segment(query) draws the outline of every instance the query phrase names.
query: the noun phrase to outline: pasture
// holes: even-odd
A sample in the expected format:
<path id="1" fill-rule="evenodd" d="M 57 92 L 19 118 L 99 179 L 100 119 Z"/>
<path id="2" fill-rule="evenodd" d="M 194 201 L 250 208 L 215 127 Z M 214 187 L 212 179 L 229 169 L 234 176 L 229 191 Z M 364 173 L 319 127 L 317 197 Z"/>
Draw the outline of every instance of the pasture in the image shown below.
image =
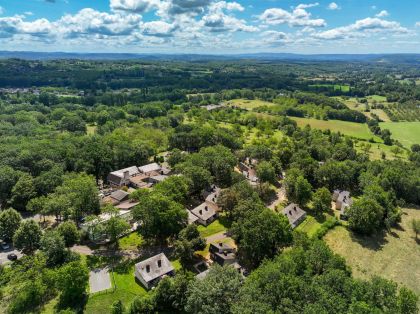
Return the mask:
<path id="1" fill-rule="evenodd" d="M 377 136 L 373 135 L 366 124 L 336 120 L 320 120 L 309 118 L 304 118 L 290 117 L 295 121 L 296 121 L 299 127 L 304 127 L 309 124 L 313 129 L 327 130 L 329 129 L 333 132 L 339 132 L 342 134 L 357 138 L 362 139 L 368 140 L 372 138 L 377 142 L 383 141 Z"/>
<path id="2" fill-rule="evenodd" d="M 357 236 L 347 230 L 345 227 L 339 226 L 328 232 L 324 238 L 325 241 L 334 252 L 344 257 L 347 263 L 352 269 L 353 275 L 358 278 L 367 279 L 374 275 L 377 275 L 404 285 L 416 292 L 420 295 L 420 246 L 418 240 L 416 241 L 414 232 L 411 227 L 411 219 L 420 219 L 420 209 L 403 209 L 402 221 L 399 227 L 394 229 L 388 234 L 380 234 L 373 236 Z"/>
<path id="3" fill-rule="evenodd" d="M 349 85 L 345 85 L 329 84 L 316 84 L 312 85 L 309 85 L 309 87 L 315 90 L 319 90 L 332 89 L 335 91 L 349 92 L 351 88 Z"/>
<path id="4" fill-rule="evenodd" d="M 401 142 L 401 144 L 408 148 L 409 148 L 414 144 L 420 144 L 420 122 L 388 122 L 384 123 L 380 123 L 381 129 L 389 129 L 393 135 L 391 137 Z"/>
<path id="5" fill-rule="evenodd" d="M 242 99 L 234 99 L 226 102 L 226 105 L 231 106 L 239 107 L 243 109 L 249 110 L 253 110 L 259 107 L 266 106 L 275 106 L 276 104 L 269 102 L 256 99 L 252 100 Z"/>

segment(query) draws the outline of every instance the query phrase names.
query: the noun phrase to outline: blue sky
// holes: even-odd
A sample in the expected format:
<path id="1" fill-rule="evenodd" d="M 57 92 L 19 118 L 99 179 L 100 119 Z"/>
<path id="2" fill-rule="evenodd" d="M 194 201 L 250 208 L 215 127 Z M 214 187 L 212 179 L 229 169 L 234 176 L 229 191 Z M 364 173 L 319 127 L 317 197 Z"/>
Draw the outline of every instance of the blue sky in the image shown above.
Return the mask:
<path id="1" fill-rule="evenodd" d="M 338 0 L 334 1 L 246 0 L 227 1 L 211 0 L 7 0 L 0 0 L 0 50 L 64 51 L 79 52 L 126 52 L 201 53 L 289 52 L 302 53 L 386 53 L 407 52 L 420 53 L 420 0 Z"/>

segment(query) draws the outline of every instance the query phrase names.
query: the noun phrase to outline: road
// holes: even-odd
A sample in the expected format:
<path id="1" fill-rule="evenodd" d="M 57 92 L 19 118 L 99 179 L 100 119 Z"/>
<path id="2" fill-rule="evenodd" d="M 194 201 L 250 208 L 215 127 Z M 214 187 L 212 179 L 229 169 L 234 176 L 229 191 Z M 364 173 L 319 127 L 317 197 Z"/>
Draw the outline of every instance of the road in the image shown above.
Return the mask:
<path id="1" fill-rule="evenodd" d="M 7 257 L 7 255 L 12 253 L 16 254 L 20 259 L 22 256 L 22 255 L 19 251 L 15 250 L 11 247 L 11 248 L 5 251 L 3 250 L 0 251 L 0 265 L 4 264 L 5 263 L 10 262 Z"/>

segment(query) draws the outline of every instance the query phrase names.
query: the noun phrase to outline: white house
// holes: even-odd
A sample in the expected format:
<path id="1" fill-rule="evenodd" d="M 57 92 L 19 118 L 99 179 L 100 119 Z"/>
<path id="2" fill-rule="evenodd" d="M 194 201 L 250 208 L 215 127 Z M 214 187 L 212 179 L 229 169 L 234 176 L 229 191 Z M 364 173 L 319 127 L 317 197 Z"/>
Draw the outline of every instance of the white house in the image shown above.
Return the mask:
<path id="1" fill-rule="evenodd" d="M 148 290 L 154 286 L 164 277 L 169 275 L 171 276 L 175 274 L 175 270 L 173 266 L 164 253 L 161 253 L 139 263 L 135 264 L 135 276 Z"/>

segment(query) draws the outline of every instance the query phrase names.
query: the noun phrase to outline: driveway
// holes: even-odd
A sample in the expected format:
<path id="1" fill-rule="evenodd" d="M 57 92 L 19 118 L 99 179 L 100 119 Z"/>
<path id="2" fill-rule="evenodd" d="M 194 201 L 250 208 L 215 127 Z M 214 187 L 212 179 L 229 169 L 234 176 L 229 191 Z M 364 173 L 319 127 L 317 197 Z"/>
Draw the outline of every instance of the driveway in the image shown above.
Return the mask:
<path id="1" fill-rule="evenodd" d="M 22 253 L 21 253 L 13 248 L 12 246 L 10 249 L 6 250 L 1 250 L 0 253 L 0 265 L 5 264 L 5 263 L 10 262 L 7 257 L 7 255 L 13 253 L 17 255 L 18 259 L 22 257 L 23 256 Z"/>
<path id="2" fill-rule="evenodd" d="M 205 238 L 207 242 L 208 243 L 212 243 L 221 241 L 227 238 L 227 234 L 226 231 L 223 231 L 212 235 Z"/>
<path id="3" fill-rule="evenodd" d="M 89 284 L 90 286 L 90 293 L 94 293 L 109 289 L 112 287 L 111 282 L 110 276 L 108 268 L 105 268 L 101 269 L 96 269 L 90 272 Z"/>

